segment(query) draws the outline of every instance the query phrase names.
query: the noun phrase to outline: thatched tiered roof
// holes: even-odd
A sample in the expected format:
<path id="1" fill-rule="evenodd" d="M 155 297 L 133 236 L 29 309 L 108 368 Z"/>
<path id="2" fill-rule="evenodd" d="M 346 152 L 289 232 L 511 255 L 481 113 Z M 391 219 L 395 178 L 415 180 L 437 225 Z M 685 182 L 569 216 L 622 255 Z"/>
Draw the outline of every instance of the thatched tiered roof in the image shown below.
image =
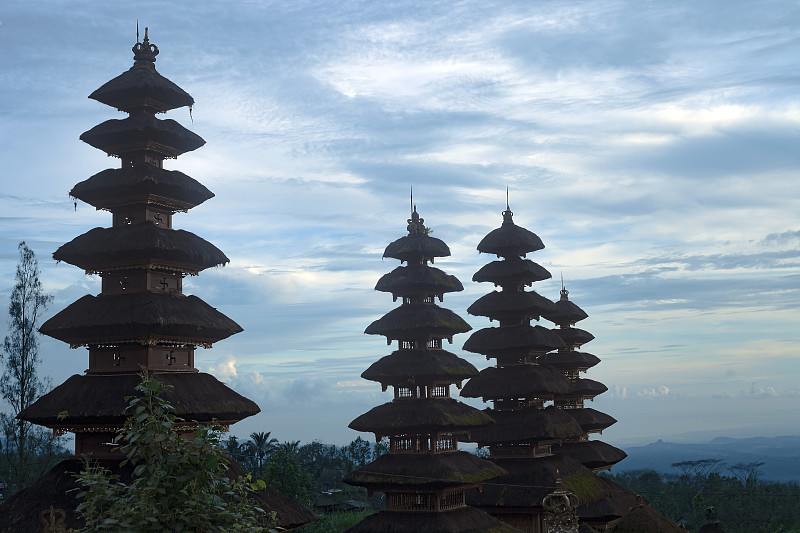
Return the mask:
<path id="1" fill-rule="evenodd" d="M 238 324 L 197 297 L 174 293 L 136 292 L 116 294 L 86 295 L 52 317 L 41 326 L 40 332 L 74 346 L 125 343 L 155 344 L 159 343 L 204 345 L 208 346 L 243 330 Z"/>
<path id="2" fill-rule="evenodd" d="M 383 257 L 388 257 L 397 259 L 404 262 L 422 256 L 430 259 L 433 264 L 435 257 L 446 257 L 450 256 L 450 252 L 449 248 L 442 240 L 422 234 L 414 234 L 405 236 L 389 244 L 384 251 Z"/>
<path id="3" fill-rule="evenodd" d="M 197 181 L 182 172 L 160 168 L 153 165 L 143 165 L 116 169 L 106 169 L 75 185 L 70 192 L 70 195 L 99 209 L 111 209 L 117 207 L 131 205 L 152 205 L 161 206 L 172 212 L 183 211 L 190 209 L 213 197 L 213 193 Z"/>
<path id="4" fill-rule="evenodd" d="M 552 400 L 555 395 L 570 393 L 572 389 L 572 383 L 563 374 L 548 366 L 540 365 L 523 364 L 500 367 L 489 367 L 483 370 L 463 387 L 461 395 L 465 397 L 478 398 L 485 400 L 495 400 L 506 397 L 521 398 L 530 398 L 535 397 Z"/>
<path id="5" fill-rule="evenodd" d="M 528 321 L 532 319 L 538 320 L 541 315 L 553 310 L 553 302 L 533 291 L 493 291 L 480 298 L 467 308 L 467 312 L 474 316 L 485 316 L 493 320 L 503 321 L 510 320 L 519 320 L 521 316 Z"/>
<path id="6" fill-rule="evenodd" d="M 120 75 L 105 83 L 88 97 L 125 112 L 146 106 L 157 112 L 165 112 L 172 109 L 194 105 L 194 99 L 181 88 L 160 74 L 151 66 L 134 66 Z"/>
<path id="7" fill-rule="evenodd" d="M 463 285 L 455 276 L 446 274 L 443 270 L 425 265 L 417 265 L 401 266 L 396 268 L 391 272 L 381 277 L 375 286 L 375 290 L 390 293 L 396 298 L 400 294 L 430 294 L 441 295 L 445 293 L 463 291 Z"/>
<path id="8" fill-rule="evenodd" d="M 106 272 L 136 268 L 149 268 L 195 274 L 207 268 L 226 264 L 230 261 L 225 254 L 211 243 L 188 231 L 166 228 L 147 221 L 139 224 L 116 226 L 109 228 L 95 228 L 79 236 L 58 248 L 52 257 L 56 260 L 69 263 L 90 272 Z"/>
<path id="9" fill-rule="evenodd" d="M 531 252 L 543 249 L 544 245 L 539 237 L 532 232 L 515 224 L 512 218 L 513 213 L 509 210 L 503 213 L 504 218 L 502 226 L 492 231 L 481 240 L 477 247 L 479 252 L 492 254 L 502 257 L 519 257 Z"/>
<path id="10" fill-rule="evenodd" d="M 199 136 L 172 119 L 158 119 L 148 114 L 136 114 L 124 119 L 112 119 L 104 122 L 83 133 L 79 138 L 88 144 L 105 152 L 109 155 L 120 156 L 133 152 L 151 151 L 165 158 L 175 158 L 182 154 L 199 148 L 205 144 L 204 140 Z"/>
<path id="11" fill-rule="evenodd" d="M 485 409 L 484 413 L 496 421 L 492 425 L 472 430 L 470 438 L 466 439 L 477 443 L 481 446 L 489 446 L 501 444 L 527 444 L 548 441 L 555 441 L 580 437 L 583 432 L 579 424 L 561 409 L 551 406 L 546 408 L 530 407 L 514 410 Z"/>
<path id="12" fill-rule="evenodd" d="M 476 375 L 478 372 L 474 365 L 452 353 L 444 350 L 398 350 L 380 359 L 361 374 L 362 378 L 380 383 L 384 385 L 402 385 L 431 382 L 460 383 L 464 380 Z"/>
<path id="13" fill-rule="evenodd" d="M 440 432 L 451 431 L 449 432 L 467 431 L 473 428 L 491 424 L 493 419 L 479 410 L 450 398 L 396 400 L 376 407 L 354 419 L 348 427 L 357 431 L 371 432 L 381 436 L 410 433 Z"/>
<path id="14" fill-rule="evenodd" d="M 552 331 L 541 326 L 532 326 L 526 325 L 491 328 L 483 328 L 473 333 L 463 346 L 463 350 L 494 357 L 527 350 L 544 352 L 564 346 L 562 339 Z"/>
<path id="15" fill-rule="evenodd" d="M 442 338 L 450 338 L 456 334 L 465 332 L 473 329 L 462 318 L 448 309 L 442 308 L 432 304 L 420 303 L 413 303 L 399 306 L 371 324 L 366 328 L 365 333 L 386 336 L 389 340 L 406 339 L 425 339 L 431 336 Z"/>
<path id="16" fill-rule="evenodd" d="M 593 470 L 606 469 L 621 461 L 627 457 L 627 454 L 622 450 L 604 442 L 595 440 L 588 441 L 566 442 L 552 448 L 553 453 L 563 454 L 568 455 L 581 463 L 588 468 Z"/>
<path id="17" fill-rule="evenodd" d="M 29 406 L 20 413 L 19 418 L 44 426 L 69 430 L 76 427 L 92 427 L 121 426 L 127 416 L 126 411 L 128 404 L 126 397 L 138 395 L 135 389 L 141 382 L 139 374 L 110 374 L 74 375 Z M 257 404 L 234 391 L 209 374 L 192 372 L 166 372 L 152 374 L 155 378 L 169 387 L 163 397 L 173 406 L 175 415 L 189 422 L 194 421 L 207 424 L 213 421 L 229 424 L 261 412 Z"/>
<path id="18" fill-rule="evenodd" d="M 601 360 L 596 356 L 587 352 L 570 351 L 566 352 L 553 352 L 541 355 L 536 358 L 539 364 L 551 366 L 563 372 L 564 371 L 574 369 L 580 371 L 584 371 L 598 364 Z"/>
<path id="19" fill-rule="evenodd" d="M 618 421 L 611 416 L 591 408 L 580 408 L 578 409 L 570 409 L 566 410 L 581 426 L 585 432 L 601 431 L 609 427 Z"/>
<path id="20" fill-rule="evenodd" d="M 534 282 L 546 280 L 552 277 L 549 271 L 540 265 L 528 259 L 524 259 L 517 257 L 509 257 L 504 260 L 498 261 L 493 261 L 485 265 L 476 272 L 472 277 L 472 281 L 477 282 L 491 282 L 497 285 L 511 286 L 512 285 L 530 285 Z"/>
<path id="21" fill-rule="evenodd" d="M 595 338 L 592 334 L 587 331 L 577 328 L 554 328 L 553 330 L 557 335 L 561 337 L 565 344 L 571 347 L 579 347 Z"/>
<path id="22" fill-rule="evenodd" d="M 385 510 L 367 517 L 359 523 L 347 530 L 347 533 L 406 533 L 410 532 L 419 533 L 520 533 L 516 529 L 476 509 L 469 507 L 459 507 L 452 510 L 437 512 L 419 512 L 389 511 Z"/>

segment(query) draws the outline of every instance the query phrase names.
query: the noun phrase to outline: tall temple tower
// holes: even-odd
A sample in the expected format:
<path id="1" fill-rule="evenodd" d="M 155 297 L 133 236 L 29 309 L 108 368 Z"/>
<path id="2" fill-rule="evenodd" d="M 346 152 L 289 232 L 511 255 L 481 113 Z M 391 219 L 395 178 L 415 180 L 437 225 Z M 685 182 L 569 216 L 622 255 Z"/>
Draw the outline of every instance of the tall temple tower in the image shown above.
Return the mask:
<path id="1" fill-rule="evenodd" d="M 470 314 L 487 317 L 500 325 L 477 330 L 464 344 L 464 349 L 496 360 L 496 364 L 483 370 L 463 387 L 461 396 L 481 398 L 494 404 L 484 412 L 497 423 L 473 431 L 470 440 L 489 448 L 489 458 L 509 473 L 495 480 L 481 491 L 468 493 L 467 502 L 527 533 L 544 533 L 545 529 L 543 499 L 556 488 L 558 479 L 583 478 L 584 485 L 593 487 L 592 501 L 584 501 L 578 509 L 579 517 L 588 523 L 602 525 L 621 516 L 633 500 L 633 496 L 614 484 L 593 475 L 592 471 L 571 455 L 573 443 L 583 443 L 589 431 L 601 429 L 600 425 L 614 423 L 611 417 L 592 416 L 591 410 L 580 412 L 585 416 L 575 418 L 567 407 L 582 406 L 582 401 L 598 391 L 589 380 L 576 379 L 582 363 L 594 361 L 587 353 L 577 366 L 572 359 L 554 359 L 548 352 L 578 356 L 573 348 L 592 338 L 590 334 L 573 328 L 552 330 L 538 325 L 531 325 L 531 320 L 547 317 L 563 322 L 564 306 L 526 289 L 534 283 L 551 278 L 549 271 L 524 256 L 545 247 L 539 237 L 514 223 L 513 214 L 508 205 L 501 226 L 486 235 L 478 245 L 478 252 L 496 255 L 500 259 L 483 266 L 473 277 L 473 281 L 492 283 L 501 289 L 483 296 L 467 309 Z"/>
<path id="2" fill-rule="evenodd" d="M 408 234 L 388 245 L 383 255 L 407 263 L 380 278 L 375 290 L 391 293 L 394 300 L 401 299 L 401 305 L 368 326 L 365 333 L 386 336 L 388 344 L 398 340 L 398 349 L 373 364 L 362 374 L 363 378 L 381 383 L 383 390 L 393 386 L 394 399 L 356 418 L 348 427 L 356 430 L 374 432 L 378 441 L 386 435 L 390 441 L 390 452 L 345 477 L 345 483 L 386 493 L 386 509 L 368 517 L 347 531 L 354 533 L 512 532 L 516 530 L 480 511 L 465 505 L 465 490 L 504 473 L 502 468 L 457 448 L 457 437 L 469 437 L 470 431 L 491 423 L 491 417 L 450 397 L 450 387 L 478 373 L 475 367 L 460 357 L 442 349 L 442 341 L 472 328 L 454 312 L 436 305 L 435 298 L 442 302 L 444 293 L 464 290 L 462 284 L 455 277 L 429 265 L 435 258 L 450 256 L 449 248 L 442 240 L 431 237 L 415 207 L 408 222 Z"/>
<path id="3" fill-rule="evenodd" d="M 163 161 L 203 146 L 204 140 L 173 120 L 157 118 L 156 114 L 194 104 L 193 98 L 154 69 L 159 47 L 149 42 L 146 28 L 144 38 L 133 47 L 135 65 L 91 94 L 91 98 L 128 114 L 128 118 L 106 121 L 81 135 L 81 140 L 121 160 L 121 168 L 105 170 L 74 186 L 70 195 L 112 215 L 112 227 L 92 229 L 59 248 L 52 256 L 102 278 L 102 293 L 82 297 L 44 323 L 39 331 L 75 347 L 87 346 L 89 357 L 86 375 L 74 375 L 20 413 L 19 418 L 63 432 L 75 433 L 75 453 L 108 454 L 112 438 L 125 421 L 125 397 L 133 394 L 142 367 L 173 388 L 168 397 L 177 415 L 187 421 L 228 425 L 259 412 L 259 406 L 193 366 L 196 346 L 206 347 L 243 330 L 240 326 L 199 298 L 182 294 L 182 279 L 187 275 L 195 275 L 207 268 L 230 262 L 216 246 L 192 233 L 173 228 L 173 216 L 197 206 L 214 195 L 205 187 L 182 172 L 163 169 Z"/>

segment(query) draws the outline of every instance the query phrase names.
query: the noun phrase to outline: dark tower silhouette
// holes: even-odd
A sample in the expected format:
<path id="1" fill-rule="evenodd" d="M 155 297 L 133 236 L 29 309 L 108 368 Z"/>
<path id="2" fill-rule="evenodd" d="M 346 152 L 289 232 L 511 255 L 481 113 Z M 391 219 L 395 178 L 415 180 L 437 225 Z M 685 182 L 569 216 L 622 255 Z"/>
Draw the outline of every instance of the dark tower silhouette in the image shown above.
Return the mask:
<path id="1" fill-rule="evenodd" d="M 442 341 L 469 330 L 470 326 L 453 312 L 436 305 L 435 300 L 442 301 L 445 293 L 463 290 L 462 284 L 455 277 L 429 265 L 435 258 L 450 256 L 449 248 L 442 240 L 432 237 L 414 208 L 408 223 L 408 234 L 388 245 L 383 255 L 407 263 L 380 278 L 375 290 L 391 293 L 394 300 L 401 299 L 401 305 L 368 326 L 365 333 L 386 336 L 388 344 L 398 340 L 398 349 L 375 363 L 362 374 L 363 378 L 381 383 L 383 390 L 393 386 L 395 399 L 356 418 L 349 427 L 356 430 L 374 432 L 378 441 L 385 436 L 390 440 L 390 452 L 345 477 L 346 483 L 386 493 L 386 509 L 368 517 L 348 531 L 354 533 L 510 532 L 514 529 L 484 513 L 465 505 L 465 490 L 504 473 L 502 469 L 488 461 L 457 449 L 457 436 L 469 437 L 470 431 L 493 422 L 487 415 L 450 397 L 450 385 L 460 386 L 462 381 L 478 373 L 474 366 L 452 353 L 442 349 Z"/>

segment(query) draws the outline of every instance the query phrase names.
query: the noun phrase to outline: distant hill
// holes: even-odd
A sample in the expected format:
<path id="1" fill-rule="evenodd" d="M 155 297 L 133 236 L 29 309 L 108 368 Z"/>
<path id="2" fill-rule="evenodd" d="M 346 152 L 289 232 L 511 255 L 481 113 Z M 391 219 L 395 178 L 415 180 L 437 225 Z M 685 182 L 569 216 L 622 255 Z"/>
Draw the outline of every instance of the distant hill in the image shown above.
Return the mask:
<path id="1" fill-rule="evenodd" d="M 721 459 L 729 466 L 740 463 L 765 462 L 760 471 L 762 480 L 786 482 L 791 481 L 800 482 L 800 436 L 782 436 L 773 438 L 761 437 L 738 439 L 723 437 L 715 438 L 709 442 L 692 444 L 663 442 L 662 440 L 643 446 L 622 448 L 629 456 L 613 468 L 613 472 L 618 473 L 637 470 L 651 469 L 661 473 L 680 474 L 679 469 L 671 467 L 672 463 L 689 460 L 708 459 Z M 724 466 L 718 471 L 724 475 L 731 475 Z"/>

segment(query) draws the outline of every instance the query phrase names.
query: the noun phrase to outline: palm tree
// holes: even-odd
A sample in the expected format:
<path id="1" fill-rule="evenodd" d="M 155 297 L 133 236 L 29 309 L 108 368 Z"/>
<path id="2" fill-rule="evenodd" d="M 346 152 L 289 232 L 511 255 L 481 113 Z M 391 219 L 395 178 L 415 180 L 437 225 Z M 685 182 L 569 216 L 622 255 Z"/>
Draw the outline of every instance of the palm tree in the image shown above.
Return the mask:
<path id="1" fill-rule="evenodd" d="M 257 474 L 259 476 L 263 476 L 263 466 L 265 458 L 267 457 L 277 444 L 278 440 L 274 438 L 270 438 L 271 432 L 255 432 L 250 434 L 250 439 L 246 444 L 248 450 L 252 453 L 256 460 Z"/>
<path id="2" fill-rule="evenodd" d="M 296 456 L 299 451 L 300 441 L 299 440 L 295 441 L 287 441 L 277 446 L 278 447 L 289 454 Z"/>

